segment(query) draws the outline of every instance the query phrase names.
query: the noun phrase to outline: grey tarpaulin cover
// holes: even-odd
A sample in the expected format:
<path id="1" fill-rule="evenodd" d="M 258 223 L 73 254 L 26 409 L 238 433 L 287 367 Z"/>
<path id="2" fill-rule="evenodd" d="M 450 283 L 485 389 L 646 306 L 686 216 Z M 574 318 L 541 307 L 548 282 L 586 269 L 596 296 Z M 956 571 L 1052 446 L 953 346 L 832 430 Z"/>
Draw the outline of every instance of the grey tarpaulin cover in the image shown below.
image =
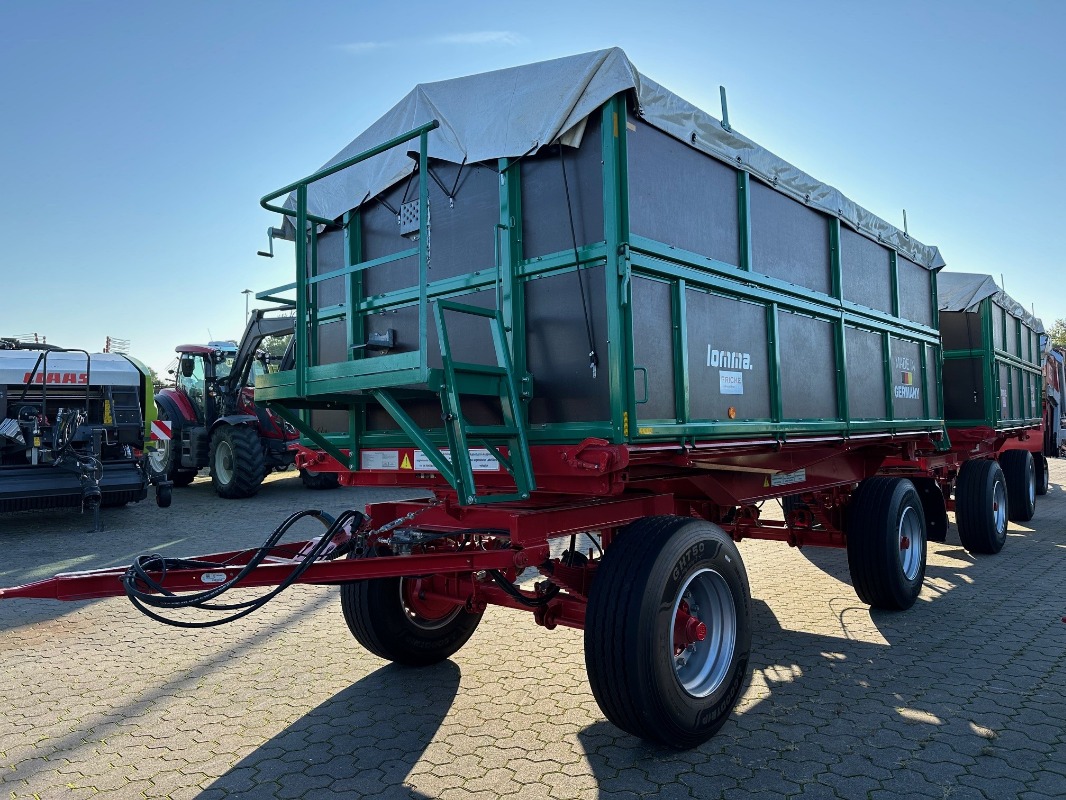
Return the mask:
<path id="1" fill-rule="evenodd" d="M 456 163 L 470 163 L 529 154 L 558 141 L 578 147 L 587 117 L 618 92 L 632 92 L 639 116 L 648 124 L 720 160 L 745 169 L 783 193 L 835 217 L 866 236 L 884 243 L 929 269 L 940 269 L 945 263 L 936 247 L 924 245 L 851 201 L 834 188 L 820 182 L 736 132 L 722 128 L 721 122 L 639 73 L 619 47 L 418 86 L 322 167 L 330 166 L 437 118 L 441 126 L 428 135 L 428 156 Z M 308 212 L 334 220 L 409 175 L 417 164 L 408 154 L 411 145 L 391 150 L 313 184 L 308 191 Z M 295 197 L 290 195 L 286 207 L 295 208 Z"/>
<path id="2" fill-rule="evenodd" d="M 1007 294 L 1003 292 L 990 275 L 968 273 L 942 272 L 937 275 L 937 289 L 939 310 L 953 312 L 961 311 L 976 312 L 982 300 L 989 297 L 1015 317 L 1019 318 L 1029 327 L 1039 333 L 1045 332 L 1042 322 Z"/>

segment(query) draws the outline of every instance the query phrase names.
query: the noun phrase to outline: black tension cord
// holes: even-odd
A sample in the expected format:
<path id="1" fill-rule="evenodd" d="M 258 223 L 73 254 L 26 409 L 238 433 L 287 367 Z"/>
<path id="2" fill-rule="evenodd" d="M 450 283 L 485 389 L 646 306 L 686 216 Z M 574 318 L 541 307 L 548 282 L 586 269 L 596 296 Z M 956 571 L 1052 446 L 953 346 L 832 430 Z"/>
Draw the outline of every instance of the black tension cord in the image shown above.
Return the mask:
<path id="1" fill-rule="evenodd" d="M 585 284 L 580 263 L 572 205 L 569 189 L 562 143 L 559 143 L 559 158 L 562 174 L 566 198 L 568 215 L 575 261 L 575 270 L 578 280 L 583 308 L 589 347 L 589 364 L 594 380 L 597 376 L 598 368 L 598 356 L 595 349 L 595 338 L 593 324 L 589 312 Z"/>

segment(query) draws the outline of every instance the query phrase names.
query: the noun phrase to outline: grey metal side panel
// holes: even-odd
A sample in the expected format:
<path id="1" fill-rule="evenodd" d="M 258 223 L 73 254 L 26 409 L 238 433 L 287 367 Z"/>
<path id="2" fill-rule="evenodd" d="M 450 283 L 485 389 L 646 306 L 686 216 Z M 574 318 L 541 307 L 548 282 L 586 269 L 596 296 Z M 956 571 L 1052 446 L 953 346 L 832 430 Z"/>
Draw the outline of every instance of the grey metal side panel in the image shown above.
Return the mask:
<path id="1" fill-rule="evenodd" d="M 446 312 L 444 319 L 453 361 L 495 366 L 497 362 L 492 336 L 492 321 L 486 318 L 469 314 Z M 496 292 L 491 289 L 468 294 L 449 297 L 447 301 L 487 309 L 496 309 Z M 431 303 L 428 340 L 428 359 L 430 367 L 438 368 L 443 366 L 438 335 Z"/>
<path id="2" fill-rule="evenodd" d="M 881 245 L 842 226 L 841 233 L 841 266 L 843 299 L 891 314 L 893 310 L 890 265 L 890 251 Z"/>
<path id="3" fill-rule="evenodd" d="M 1010 419 L 1009 399 L 1010 395 L 1009 390 L 1009 367 L 1002 363 L 997 365 L 999 378 L 999 396 L 1000 409 L 999 413 L 1000 419 Z"/>
<path id="4" fill-rule="evenodd" d="M 495 267 L 495 234 L 499 211 L 499 179 L 496 171 L 484 165 L 465 165 L 460 172 L 459 164 L 432 162 L 429 169 L 450 190 L 455 189 L 453 201 L 432 177 L 428 179 L 430 211 L 430 256 L 427 278 L 431 282 Z M 369 203 L 364 208 L 363 223 L 364 260 L 370 260 L 416 246 L 418 240 L 401 235 L 396 216 L 382 203 Z M 364 290 L 368 296 L 416 285 L 417 279 L 417 260 L 413 257 L 366 270 Z M 397 210 L 404 201 L 416 201 L 419 196 L 421 176 L 415 175 L 408 185 L 405 181 L 382 195 Z"/>
<path id="5" fill-rule="evenodd" d="M 445 322 L 452 354 L 454 361 L 490 365 L 497 364 L 491 333 L 491 321 L 482 317 L 457 313 L 446 313 Z M 417 350 L 417 306 L 406 307 L 368 317 L 368 331 L 383 332 L 390 328 L 395 331 L 397 347 L 391 353 Z M 498 399 L 464 395 L 461 399 L 462 412 L 469 423 L 482 425 L 501 424 L 500 405 Z M 420 427 L 429 430 L 443 428 L 440 400 L 435 398 L 402 399 L 401 405 Z M 397 425 L 383 409 L 371 402 L 367 407 L 367 429 L 371 431 L 399 429 Z M 427 335 L 428 362 L 431 368 L 440 368 L 442 364 L 439 338 L 431 305 Z M 482 308 L 495 308 L 495 291 L 488 290 L 450 297 L 449 301 Z"/>
<path id="6" fill-rule="evenodd" d="M 851 327 L 845 327 L 846 366 L 848 381 L 848 402 L 851 420 L 885 419 L 885 382 L 881 334 Z"/>
<path id="7" fill-rule="evenodd" d="M 1005 312 L 1003 308 L 993 303 L 992 308 L 993 341 L 996 349 L 1003 349 L 1004 345 L 1003 332 L 1003 328 Z"/>
<path id="8" fill-rule="evenodd" d="M 595 267 L 581 270 L 595 335 L 596 348 L 600 361 L 598 376 L 595 380 L 589 367 L 588 338 L 577 274 L 573 271 L 528 281 L 526 288 L 527 360 L 533 379 L 534 396 L 529 405 L 530 422 L 534 424 L 610 420 L 606 308 L 604 267 Z"/>
<path id="9" fill-rule="evenodd" d="M 347 433 L 349 429 L 348 410 L 311 410 L 311 423 L 315 430 L 320 433 Z"/>
<path id="10" fill-rule="evenodd" d="M 431 431 L 443 429 L 442 408 L 438 398 L 412 398 L 403 400 L 401 406 L 420 428 Z M 464 417 L 469 423 L 477 425 L 498 425 L 502 424 L 499 400 L 476 396 L 463 396 L 461 400 L 461 406 Z M 399 427 L 387 412 L 380 406 L 374 403 L 367 404 L 366 427 L 367 431 L 399 431 Z"/>
<path id="11" fill-rule="evenodd" d="M 398 217 L 382 203 L 373 200 L 363 205 L 361 216 L 362 223 L 363 261 L 369 261 L 416 246 L 417 242 L 400 235 Z M 371 296 L 414 286 L 418 278 L 418 258 L 410 257 L 364 271 L 364 294 Z M 413 199 L 418 197 L 417 175 L 408 187 L 406 180 L 382 193 L 381 197 L 394 208 L 399 209 L 405 197 Z"/>
<path id="12" fill-rule="evenodd" d="M 632 233 L 734 265 L 739 265 L 737 171 L 639 120 L 635 119 L 627 138 L 630 222 Z"/>
<path id="13" fill-rule="evenodd" d="M 1010 314 L 1006 314 L 1006 328 L 1005 349 L 1012 354 L 1017 354 L 1018 348 L 1017 318 Z"/>
<path id="14" fill-rule="evenodd" d="M 891 367 L 893 394 L 893 415 L 895 419 L 920 419 L 925 417 L 921 375 L 920 344 L 890 337 Z"/>
<path id="15" fill-rule="evenodd" d="M 1013 380 L 1013 386 L 1012 386 L 1014 398 L 1013 411 L 1013 417 L 1019 419 L 1028 416 L 1027 408 L 1025 380 L 1021 368 L 1015 367 L 1011 369 Z"/>
<path id="16" fill-rule="evenodd" d="M 523 215 L 523 257 L 529 258 L 572 249 L 570 221 L 562 170 L 557 146 L 520 161 Z M 602 155 L 599 119 L 594 115 L 590 119 L 580 148 L 564 147 L 564 158 L 575 232 L 579 246 L 604 240 L 604 225 Z"/>
<path id="17" fill-rule="evenodd" d="M 320 275 L 341 269 L 345 267 L 344 235 L 342 230 L 328 230 L 318 235 L 318 271 Z M 318 285 L 318 307 L 324 307 L 339 304 L 345 302 L 343 277 L 325 281 Z"/>
<path id="18" fill-rule="evenodd" d="M 778 315 L 782 408 L 784 418 L 790 420 L 837 419 L 836 383 L 834 354 L 835 348 L 832 324 L 825 321 L 782 311 Z"/>
<path id="19" fill-rule="evenodd" d="M 984 399 L 981 363 L 979 359 L 946 359 L 943 366 L 944 418 L 949 421 L 958 420 L 984 420 L 987 414 L 984 404 Z M 990 373 L 987 378 L 992 379 Z"/>
<path id="20" fill-rule="evenodd" d="M 631 280 L 632 292 L 634 365 L 647 369 L 648 402 L 637 405 L 637 414 L 642 419 L 676 420 L 674 380 L 674 345 L 671 294 L 671 285 L 665 282 L 635 277 Z M 642 399 L 644 381 L 642 373 L 638 372 L 634 375 L 636 399 Z"/>
<path id="21" fill-rule="evenodd" d="M 347 360 L 347 335 L 344 323 L 339 320 L 318 325 L 317 329 L 319 354 L 319 364 L 325 364 L 343 362 Z"/>
<path id="22" fill-rule="evenodd" d="M 462 314 L 448 314 L 445 319 L 454 360 L 482 364 L 496 364 L 489 320 L 483 318 Z M 418 305 L 409 305 L 397 308 L 383 309 L 366 316 L 366 329 L 369 336 L 386 334 L 389 330 L 393 331 L 395 346 L 388 354 L 418 351 Z M 442 366 L 440 348 L 432 302 L 427 321 L 428 362 L 430 367 L 438 368 Z M 446 298 L 450 301 L 483 308 L 495 308 L 495 292 L 490 290 Z M 364 357 L 374 358 L 386 352 L 367 349 Z"/>
<path id="23" fill-rule="evenodd" d="M 947 350 L 965 350 L 984 349 L 981 333 L 981 318 L 980 314 L 961 311 L 941 311 L 939 315 L 939 323 L 943 346 Z"/>
<path id="24" fill-rule="evenodd" d="M 750 184 L 753 271 L 827 294 L 831 291 L 829 239 L 829 222 L 827 217 L 756 181 Z"/>
<path id="25" fill-rule="evenodd" d="M 728 408 L 736 408 L 736 420 L 757 420 L 771 418 L 770 402 L 766 307 L 762 305 L 711 294 L 694 289 L 686 289 L 690 413 L 693 420 L 728 420 Z"/>
<path id="26" fill-rule="evenodd" d="M 897 271 L 900 302 L 900 317 L 923 324 L 928 326 L 932 326 L 932 273 L 901 255 L 897 255 Z"/>
<path id="27" fill-rule="evenodd" d="M 943 419 L 943 412 L 941 405 L 940 394 L 937 390 L 938 377 L 941 373 L 939 365 L 939 356 L 936 346 L 926 345 L 927 382 L 924 388 L 928 393 L 929 418 L 938 419 Z"/>

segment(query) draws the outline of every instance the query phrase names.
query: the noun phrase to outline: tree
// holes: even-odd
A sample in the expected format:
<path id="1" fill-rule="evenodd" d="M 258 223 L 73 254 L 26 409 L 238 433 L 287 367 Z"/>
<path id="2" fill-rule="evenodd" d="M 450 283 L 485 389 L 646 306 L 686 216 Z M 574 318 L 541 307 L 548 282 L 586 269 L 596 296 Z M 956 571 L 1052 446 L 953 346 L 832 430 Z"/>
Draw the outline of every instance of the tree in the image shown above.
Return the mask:
<path id="1" fill-rule="evenodd" d="M 1066 347 L 1066 319 L 1060 318 L 1055 321 L 1047 332 L 1048 335 L 1053 345 L 1059 347 Z"/>

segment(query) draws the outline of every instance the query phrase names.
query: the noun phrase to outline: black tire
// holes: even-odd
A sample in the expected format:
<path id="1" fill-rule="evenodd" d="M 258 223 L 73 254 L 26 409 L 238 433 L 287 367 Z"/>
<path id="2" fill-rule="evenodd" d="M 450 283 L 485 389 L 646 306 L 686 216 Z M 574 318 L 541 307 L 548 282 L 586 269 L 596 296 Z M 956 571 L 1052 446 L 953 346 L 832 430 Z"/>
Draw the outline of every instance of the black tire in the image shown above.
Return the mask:
<path id="1" fill-rule="evenodd" d="M 482 613 L 470 613 L 460 604 L 453 608 L 439 607 L 420 613 L 403 594 L 412 589 L 413 578 L 382 578 L 349 583 L 341 586 L 341 604 L 345 620 L 353 636 L 366 650 L 386 660 L 413 667 L 427 666 L 445 660 L 459 650 L 472 636 L 482 617 Z"/>
<path id="2" fill-rule="evenodd" d="M 180 448 L 176 442 L 180 442 L 180 428 L 176 425 L 172 425 L 172 432 L 173 438 L 165 442 L 157 442 L 154 450 L 148 451 L 147 460 L 148 469 L 154 474 L 162 477 L 179 487 L 188 486 L 196 477 L 196 470 L 183 469 L 180 465 Z M 172 419 L 163 405 L 156 403 L 156 410 L 157 418 L 164 421 Z"/>
<path id="3" fill-rule="evenodd" d="M 228 499 L 237 499 L 251 497 L 257 493 L 265 475 L 265 460 L 258 434 L 252 426 L 222 424 L 211 435 L 209 461 L 212 481 L 218 496 Z"/>
<path id="4" fill-rule="evenodd" d="M 304 469 L 300 469 L 300 476 L 304 487 L 310 490 L 327 490 L 339 488 L 339 481 L 336 473 L 324 472 L 315 472 Z"/>
<path id="5" fill-rule="evenodd" d="M 158 508 L 169 508 L 172 503 L 172 487 L 165 485 L 157 487 L 156 492 L 156 500 Z"/>
<path id="6" fill-rule="evenodd" d="M 1036 494 L 1041 496 L 1046 495 L 1050 487 L 1049 472 L 1049 468 L 1047 459 L 1044 455 L 1034 456 L 1036 471 Z"/>
<path id="7" fill-rule="evenodd" d="M 592 691 L 601 710 L 612 723 L 633 735 L 679 749 L 687 749 L 706 741 L 723 726 L 746 684 L 751 644 L 751 600 L 747 574 L 735 544 L 720 528 L 702 520 L 670 516 L 640 518 L 622 530 L 607 549 L 592 586 L 587 607 L 584 639 L 586 667 Z M 688 601 L 699 598 L 702 608 L 686 618 L 707 625 L 708 637 L 677 652 L 674 625 Z M 690 663 L 679 661 L 686 652 Z"/>
<path id="8" fill-rule="evenodd" d="M 1009 501 L 1006 482 L 1003 471 L 996 461 L 989 459 L 965 461 L 960 470 L 955 489 L 955 515 L 961 543 L 967 551 L 977 554 L 994 554 L 999 552 L 1006 542 Z"/>
<path id="9" fill-rule="evenodd" d="M 860 599 L 875 608 L 890 610 L 905 610 L 913 605 L 921 589 L 926 567 L 926 524 L 920 496 L 910 481 L 902 478 L 872 477 L 861 482 L 851 498 L 846 532 L 848 561 L 853 585 Z"/>
<path id="10" fill-rule="evenodd" d="M 1032 454 L 1025 450 L 1008 450 L 1000 454 L 999 461 L 1005 477 L 1008 501 L 1008 513 L 1010 521 L 1023 522 L 1031 520 L 1035 512 L 1035 501 L 1037 484 L 1035 463 Z"/>

